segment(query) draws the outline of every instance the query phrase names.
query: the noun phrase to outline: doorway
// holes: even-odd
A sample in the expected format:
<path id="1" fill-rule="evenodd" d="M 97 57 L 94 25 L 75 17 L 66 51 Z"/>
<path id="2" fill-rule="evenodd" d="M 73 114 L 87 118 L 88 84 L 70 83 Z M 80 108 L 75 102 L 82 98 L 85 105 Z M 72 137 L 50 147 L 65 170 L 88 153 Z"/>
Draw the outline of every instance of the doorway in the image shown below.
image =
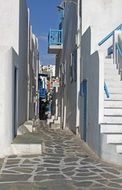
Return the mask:
<path id="1" fill-rule="evenodd" d="M 13 135 L 15 138 L 17 134 L 17 130 L 18 116 L 18 71 L 16 67 L 14 69 L 14 124 L 13 131 Z"/>

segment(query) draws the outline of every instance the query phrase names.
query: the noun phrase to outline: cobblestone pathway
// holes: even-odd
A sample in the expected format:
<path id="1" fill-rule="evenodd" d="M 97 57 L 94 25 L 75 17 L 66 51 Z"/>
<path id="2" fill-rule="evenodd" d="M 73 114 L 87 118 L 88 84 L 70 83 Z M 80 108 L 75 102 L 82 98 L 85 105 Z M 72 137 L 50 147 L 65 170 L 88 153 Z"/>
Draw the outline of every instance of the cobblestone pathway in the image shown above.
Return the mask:
<path id="1" fill-rule="evenodd" d="M 122 170 L 117 169 L 107 164 L 103 163 L 96 159 L 85 150 L 84 146 L 81 141 L 77 137 L 67 130 L 67 131 L 56 130 L 52 130 L 42 126 L 38 130 L 38 135 L 40 132 L 40 138 L 42 138 L 44 142 L 44 149 L 42 155 L 17 156 L 6 157 L 3 161 L 1 160 L 0 164 L 1 168 L 0 175 L 0 190 L 118 190 L 122 189 Z"/>

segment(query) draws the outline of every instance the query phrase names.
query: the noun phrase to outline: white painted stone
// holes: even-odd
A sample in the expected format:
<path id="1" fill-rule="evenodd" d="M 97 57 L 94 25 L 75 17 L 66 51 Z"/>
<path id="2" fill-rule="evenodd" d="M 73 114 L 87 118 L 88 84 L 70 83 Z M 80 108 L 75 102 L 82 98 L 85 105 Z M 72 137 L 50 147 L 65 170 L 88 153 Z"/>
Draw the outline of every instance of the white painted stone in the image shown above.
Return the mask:
<path id="1" fill-rule="evenodd" d="M 53 115 L 52 114 L 51 119 L 55 119 L 55 116 Z"/>
<path id="2" fill-rule="evenodd" d="M 116 81 L 120 81 L 120 76 L 117 74 L 116 73 L 113 78 L 113 75 L 106 73 L 105 74 L 105 80 L 108 81 L 110 80 L 111 82 L 111 80 Z"/>
<path id="3" fill-rule="evenodd" d="M 47 119 L 47 125 L 49 125 L 49 124 L 54 122 L 54 119 Z"/>
<path id="4" fill-rule="evenodd" d="M 114 64 L 113 63 L 113 58 L 105 58 L 105 65 L 108 65 L 106 64 L 111 65 L 116 65 Z"/>
<path id="5" fill-rule="evenodd" d="M 118 86 L 114 87 L 112 87 L 108 85 L 109 92 L 115 94 L 121 94 L 122 96 L 122 88 Z"/>
<path id="6" fill-rule="evenodd" d="M 122 101 L 122 94 L 121 93 L 119 94 L 113 93 L 113 95 L 110 91 L 110 97 L 108 99 L 104 93 L 104 100 L 109 101 Z"/>
<path id="7" fill-rule="evenodd" d="M 122 124 L 122 117 L 120 116 L 116 117 L 108 116 L 104 116 L 104 123 L 108 123 L 113 124 L 111 123 L 118 124 Z"/>
<path id="8" fill-rule="evenodd" d="M 121 145 L 117 145 L 116 148 L 118 154 L 122 154 L 122 143 Z"/>
<path id="9" fill-rule="evenodd" d="M 122 155 L 117 153 L 116 146 L 115 144 L 107 144 L 107 134 L 101 134 L 101 138 L 100 136 L 101 141 L 101 145 L 99 151 L 100 149 L 100 157 L 104 160 L 109 162 L 110 163 L 119 164 L 117 165 L 122 165 Z"/>
<path id="10" fill-rule="evenodd" d="M 105 100 L 107 101 L 104 101 L 104 108 L 122 108 L 122 101 L 112 101 L 114 100 L 109 101 Z"/>
<path id="11" fill-rule="evenodd" d="M 122 116 L 122 109 L 116 108 L 117 109 L 113 108 L 106 108 L 108 109 L 104 109 L 104 115 L 109 115 L 114 116 L 118 115 L 116 116 Z"/>
<path id="12" fill-rule="evenodd" d="M 51 129 L 60 129 L 60 124 L 57 124 L 51 123 L 51 126 L 50 124 Z"/>
<path id="13" fill-rule="evenodd" d="M 54 120 L 54 124 L 60 124 L 61 122 L 61 118 L 59 116 L 57 120 Z"/>
<path id="14" fill-rule="evenodd" d="M 107 135 L 107 143 L 118 144 L 122 143 L 122 134 L 111 134 Z"/>
<path id="15" fill-rule="evenodd" d="M 24 124 L 26 128 L 27 128 L 29 132 L 33 132 L 33 126 L 32 125 Z"/>
<path id="16" fill-rule="evenodd" d="M 109 84 L 109 88 L 115 88 L 115 89 L 119 87 L 120 88 L 122 88 L 122 81 L 118 80 L 110 80 L 106 82 Z"/>
<path id="17" fill-rule="evenodd" d="M 122 131 L 122 125 L 120 125 L 114 124 L 116 125 L 112 124 L 114 125 L 110 124 L 110 125 L 105 124 L 101 124 L 100 127 L 101 131 L 100 129 L 101 133 L 113 134 L 112 133 L 118 134 L 117 133 L 119 134 L 120 133 L 121 135 Z"/>
<path id="18" fill-rule="evenodd" d="M 42 145 L 40 144 L 12 144 L 11 147 L 11 154 L 19 155 L 23 155 L 36 154 L 42 154 Z"/>
<path id="19" fill-rule="evenodd" d="M 104 72 L 110 72 L 114 71 L 116 74 L 118 71 L 115 64 L 106 64 L 105 62 L 104 67 Z"/>
<path id="20" fill-rule="evenodd" d="M 54 124 L 60 124 L 60 121 L 58 120 L 54 120 Z"/>
<path id="21" fill-rule="evenodd" d="M 17 130 L 17 135 L 22 135 L 29 132 L 27 128 L 23 125 L 19 126 L 19 128 Z"/>

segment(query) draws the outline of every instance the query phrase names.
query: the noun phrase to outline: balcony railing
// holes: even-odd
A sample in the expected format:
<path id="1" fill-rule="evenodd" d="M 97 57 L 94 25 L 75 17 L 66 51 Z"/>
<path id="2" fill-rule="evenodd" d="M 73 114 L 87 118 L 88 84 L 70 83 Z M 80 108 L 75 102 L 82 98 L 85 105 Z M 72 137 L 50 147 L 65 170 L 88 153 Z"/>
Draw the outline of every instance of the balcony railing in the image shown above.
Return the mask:
<path id="1" fill-rule="evenodd" d="M 50 29 L 50 31 L 48 37 L 48 43 L 49 47 L 51 45 L 62 45 L 63 43 L 63 31 L 61 30 Z"/>

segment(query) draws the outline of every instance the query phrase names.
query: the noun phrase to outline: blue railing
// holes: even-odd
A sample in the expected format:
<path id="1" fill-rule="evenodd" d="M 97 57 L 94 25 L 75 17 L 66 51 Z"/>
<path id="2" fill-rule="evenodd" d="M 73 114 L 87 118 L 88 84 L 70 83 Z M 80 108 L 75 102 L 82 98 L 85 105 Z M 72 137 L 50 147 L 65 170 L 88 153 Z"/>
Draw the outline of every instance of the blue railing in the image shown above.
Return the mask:
<path id="1" fill-rule="evenodd" d="M 104 90 L 107 97 L 108 99 L 110 96 L 106 82 L 104 82 Z"/>
<path id="2" fill-rule="evenodd" d="M 105 42 L 112 36 L 113 36 L 114 32 L 117 30 L 122 30 L 122 24 L 121 24 L 117 27 L 104 38 L 97 44 L 100 46 Z"/>
<path id="3" fill-rule="evenodd" d="M 107 41 L 110 37 L 114 36 L 114 32 L 118 30 L 122 30 L 122 24 L 121 24 L 117 27 L 111 32 L 106 36 L 104 36 L 106 37 L 102 39 L 98 44 L 100 46 Z M 109 91 L 107 86 L 105 82 L 104 83 L 104 90 L 107 97 L 108 99 L 110 96 Z M 122 51 L 118 43 L 116 45 L 116 49 L 117 49 L 120 56 L 122 57 Z M 108 54 L 109 54 L 113 53 L 113 46 L 114 45 L 110 46 L 108 50 Z"/>
<path id="4" fill-rule="evenodd" d="M 63 43 L 63 31 L 61 30 L 50 29 L 50 31 L 48 37 L 48 45 L 62 45 Z"/>

